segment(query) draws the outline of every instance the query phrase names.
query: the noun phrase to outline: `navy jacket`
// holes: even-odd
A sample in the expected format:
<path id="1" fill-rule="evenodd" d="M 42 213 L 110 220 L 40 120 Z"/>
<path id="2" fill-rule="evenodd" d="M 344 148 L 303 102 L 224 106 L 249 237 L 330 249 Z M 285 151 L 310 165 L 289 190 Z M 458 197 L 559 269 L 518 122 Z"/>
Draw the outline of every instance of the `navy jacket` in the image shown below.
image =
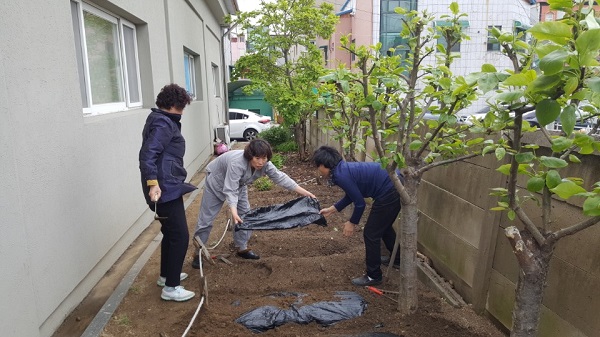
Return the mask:
<path id="1" fill-rule="evenodd" d="M 358 225 L 366 206 L 365 198 L 372 198 L 376 200 L 387 195 L 390 191 L 395 188 L 386 170 L 383 169 L 379 163 L 373 162 L 346 162 L 342 160 L 331 171 L 331 182 L 344 190 L 345 196 L 333 205 L 339 212 L 350 204 L 354 202 L 354 208 L 350 222 Z M 400 178 L 403 179 L 401 175 L 399 173 Z"/>
<path id="2" fill-rule="evenodd" d="M 162 203 L 177 199 L 183 195 L 197 189 L 193 185 L 185 182 L 187 174 L 183 164 L 183 158 L 185 151 L 185 141 L 181 133 L 180 115 L 166 112 L 159 109 L 153 108 L 146 121 L 142 134 L 143 139 L 141 148 L 139 154 L 139 165 L 141 173 L 141 179 L 144 196 L 149 206 L 152 202 L 149 195 L 149 186 L 147 186 L 147 180 L 157 180 L 161 189 L 161 197 L 158 203 Z"/>

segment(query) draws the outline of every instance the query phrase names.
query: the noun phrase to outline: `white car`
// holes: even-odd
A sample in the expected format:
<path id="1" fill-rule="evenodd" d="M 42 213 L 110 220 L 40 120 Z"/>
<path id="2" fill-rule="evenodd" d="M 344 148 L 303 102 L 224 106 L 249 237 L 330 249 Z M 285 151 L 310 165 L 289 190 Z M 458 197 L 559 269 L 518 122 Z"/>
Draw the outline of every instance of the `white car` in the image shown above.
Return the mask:
<path id="1" fill-rule="evenodd" d="M 271 117 L 258 114 L 249 110 L 230 108 L 229 111 L 229 124 L 230 138 L 250 140 L 255 139 L 259 133 L 272 127 Z"/>

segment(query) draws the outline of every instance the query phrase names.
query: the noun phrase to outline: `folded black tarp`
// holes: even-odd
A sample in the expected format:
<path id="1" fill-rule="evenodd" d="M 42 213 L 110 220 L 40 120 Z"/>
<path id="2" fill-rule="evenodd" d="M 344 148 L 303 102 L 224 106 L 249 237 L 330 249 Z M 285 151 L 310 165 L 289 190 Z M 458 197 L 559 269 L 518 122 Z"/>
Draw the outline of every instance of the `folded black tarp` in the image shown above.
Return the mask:
<path id="1" fill-rule="evenodd" d="M 279 204 L 257 208 L 250 211 L 243 218 L 243 223 L 235 225 L 235 231 L 244 230 L 265 230 L 288 229 L 301 226 L 305 226 L 312 223 L 323 226 L 327 225 L 325 218 L 319 213 L 320 207 L 318 200 L 313 198 L 305 197 L 301 197 L 283 204 Z"/>
<path id="2" fill-rule="evenodd" d="M 319 302 L 299 307 L 295 303 L 288 309 L 283 309 L 272 306 L 265 306 L 257 308 L 242 315 L 236 321 L 256 333 L 265 331 L 282 325 L 288 322 L 293 322 L 301 324 L 308 324 L 314 321 L 323 326 L 328 326 L 343 320 L 354 318 L 362 315 L 366 309 L 367 303 L 361 296 L 354 292 L 346 291 L 340 291 L 334 296 L 341 299 L 338 301 Z"/>

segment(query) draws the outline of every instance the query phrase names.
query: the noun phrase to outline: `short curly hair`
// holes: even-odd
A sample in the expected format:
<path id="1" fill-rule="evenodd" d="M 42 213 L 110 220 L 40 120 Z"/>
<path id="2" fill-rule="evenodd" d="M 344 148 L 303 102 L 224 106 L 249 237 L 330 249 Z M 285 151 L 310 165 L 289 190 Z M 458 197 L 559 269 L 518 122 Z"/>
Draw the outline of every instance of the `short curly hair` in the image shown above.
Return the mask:
<path id="1" fill-rule="evenodd" d="M 272 157 L 272 149 L 269 143 L 262 139 L 254 139 L 249 142 L 246 146 L 244 150 L 244 158 L 249 161 L 253 159 L 253 157 L 260 157 L 258 158 L 266 157 L 270 161 Z"/>
<path id="2" fill-rule="evenodd" d="M 191 103 L 191 98 L 185 89 L 176 84 L 172 83 L 163 87 L 157 97 L 155 102 L 157 107 L 164 110 L 168 110 L 174 107 L 182 111 L 185 107 Z"/>

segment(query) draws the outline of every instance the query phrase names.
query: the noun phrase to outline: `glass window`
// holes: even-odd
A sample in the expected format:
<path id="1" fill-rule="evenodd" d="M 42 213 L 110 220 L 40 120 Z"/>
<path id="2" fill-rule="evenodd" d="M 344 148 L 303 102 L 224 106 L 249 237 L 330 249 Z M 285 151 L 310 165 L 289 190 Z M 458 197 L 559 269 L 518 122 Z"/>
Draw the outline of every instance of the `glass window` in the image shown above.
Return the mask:
<path id="1" fill-rule="evenodd" d="M 71 8 L 80 85 L 81 90 L 83 111 L 85 115 L 92 115 L 125 110 L 134 107 L 141 106 L 141 95 L 137 46 L 135 25 L 119 17 L 82 2 L 72 0 Z"/>
<path id="2" fill-rule="evenodd" d="M 221 96 L 220 91 L 220 83 L 221 79 L 219 75 L 219 66 L 213 63 L 212 66 L 212 70 L 214 86 L 214 95 L 215 97 L 219 97 Z"/>
<path id="3" fill-rule="evenodd" d="M 322 53 L 322 54 L 324 61 L 325 67 L 328 63 L 328 46 L 326 45 L 324 45 L 319 47 Z"/>
<path id="4" fill-rule="evenodd" d="M 493 36 L 491 32 L 493 28 L 495 28 L 499 30 L 503 29 L 501 25 L 497 25 L 493 26 L 488 26 L 487 50 L 488 51 L 500 51 L 500 44 L 498 40 Z"/>
<path id="5" fill-rule="evenodd" d="M 402 1 L 398 0 L 381 0 L 380 31 L 379 39 L 382 44 L 381 53 L 388 53 L 389 48 L 396 48 L 395 54 L 405 54 L 407 50 L 406 42 L 400 37 L 400 33 L 402 30 L 402 20 L 403 16 L 394 12 L 395 7 L 401 7 L 410 10 L 415 10 L 417 5 L 416 0 L 406 0 Z"/>
<path id="6" fill-rule="evenodd" d="M 195 99 L 197 97 L 196 80 L 195 60 L 196 56 L 188 52 L 184 51 L 184 57 L 185 87 L 189 95 Z"/>

